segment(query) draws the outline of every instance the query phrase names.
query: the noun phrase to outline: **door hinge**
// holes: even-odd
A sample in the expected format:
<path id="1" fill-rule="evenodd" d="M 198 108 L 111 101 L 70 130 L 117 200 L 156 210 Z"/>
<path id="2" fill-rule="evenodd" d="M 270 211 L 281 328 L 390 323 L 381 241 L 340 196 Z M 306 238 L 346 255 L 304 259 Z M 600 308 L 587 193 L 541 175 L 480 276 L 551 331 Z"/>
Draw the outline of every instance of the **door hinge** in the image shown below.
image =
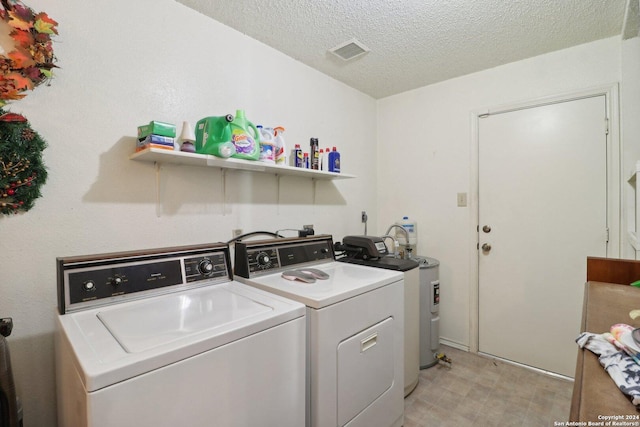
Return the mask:
<path id="1" fill-rule="evenodd" d="M 610 231 L 608 227 L 606 229 L 606 243 L 609 243 L 610 235 Z"/>
<path id="2" fill-rule="evenodd" d="M 605 118 L 605 135 L 609 135 L 609 118 Z"/>

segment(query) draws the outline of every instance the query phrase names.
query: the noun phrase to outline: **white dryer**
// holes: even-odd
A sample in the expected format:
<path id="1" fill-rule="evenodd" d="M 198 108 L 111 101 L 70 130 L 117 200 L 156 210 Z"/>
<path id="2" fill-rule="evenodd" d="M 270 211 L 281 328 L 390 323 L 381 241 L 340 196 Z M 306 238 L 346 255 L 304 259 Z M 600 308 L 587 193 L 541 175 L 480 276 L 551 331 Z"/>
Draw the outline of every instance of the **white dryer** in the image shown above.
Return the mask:
<path id="1" fill-rule="evenodd" d="M 56 352 L 58 423 L 60 427 L 106 427 L 117 426 L 156 427 L 185 425 L 194 426 L 280 426 L 299 427 L 305 423 L 305 305 L 231 280 L 229 251 L 226 244 L 205 245 L 57 259 L 59 313 L 57 317 Z"/>
<path id="2" fill-rule="evenodd" d="M 335 261 L 331 236 L 312 236 L 312 237 L 239 242 L 235 246 L 235 278 L 247 284 L 278 295 L 304 303 L 307 307 L 307 427 L 379 427 L 402 426 L 404 417 L 404 363 L 403 274 L 395 271 L 375 269 Z M 306 281 L 294 279 L 297 273 Z"/>

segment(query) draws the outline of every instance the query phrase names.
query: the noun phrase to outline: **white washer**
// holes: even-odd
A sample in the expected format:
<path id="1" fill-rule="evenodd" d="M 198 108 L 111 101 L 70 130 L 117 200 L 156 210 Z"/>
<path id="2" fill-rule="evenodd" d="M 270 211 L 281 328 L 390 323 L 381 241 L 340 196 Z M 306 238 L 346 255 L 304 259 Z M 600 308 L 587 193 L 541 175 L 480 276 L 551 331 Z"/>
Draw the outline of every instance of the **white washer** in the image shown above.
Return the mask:
<path id="1" fill-rule="evenodd" d="M 227 244 L 207 245 L 58 259 L 58 286 L 59 314 L 57 318 L 56 355 L 58 409 L 59 427 L 96 427 L 119 426 L 156 427 L 184 425 L 195 426 L 282 426 L 299 427 L 305 423 L 305 305 L 230 280 L 230 260 Z"/>
<path id="2" fill-rule="evenodd" d="M 235 243 L 235 278 L 247 284 L 305 304 L 307 308 L 307 426 L 314 427 L 358 426 L 367 427 L 402 426 L 404 415 L 404 360 L 403 275 L 399 272 L 335 262 L 331 235 L 294 239 L 280 239 Z M 317 279 L 314 283 L 286 280 L 282 272 L 314 268 L 328 275 L 326 279 Z"/>

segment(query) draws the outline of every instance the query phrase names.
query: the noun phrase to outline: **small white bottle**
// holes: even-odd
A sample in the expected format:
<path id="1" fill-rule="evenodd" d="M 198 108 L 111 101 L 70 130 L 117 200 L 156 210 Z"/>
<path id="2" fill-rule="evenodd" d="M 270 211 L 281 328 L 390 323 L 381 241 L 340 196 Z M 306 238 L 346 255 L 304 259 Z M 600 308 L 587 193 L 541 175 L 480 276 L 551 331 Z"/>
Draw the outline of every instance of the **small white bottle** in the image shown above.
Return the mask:
<path id="1" fill-rule="evenodd" d="M 275 163 L 279 165 L 287 165 L 287 155 L 286 146 L 283 134 L 285 130 L 283 126 L 279 126 L 274 128 L 274 132 L 275 134 L 274 138 L 275 152 Z"/>

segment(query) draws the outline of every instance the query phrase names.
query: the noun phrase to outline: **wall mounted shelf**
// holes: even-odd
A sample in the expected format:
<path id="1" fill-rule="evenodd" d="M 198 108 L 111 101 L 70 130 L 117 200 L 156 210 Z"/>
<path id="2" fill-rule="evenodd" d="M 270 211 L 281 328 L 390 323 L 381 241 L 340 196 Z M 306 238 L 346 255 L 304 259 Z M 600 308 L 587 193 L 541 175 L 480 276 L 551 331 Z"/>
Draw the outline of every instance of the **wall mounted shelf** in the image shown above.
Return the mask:
<path id="1" fill-rule="evenodd" d="M 242 170 L 270 174 L 280 176 L 294 176 L 310 178 L 317 180 L 330 180 L 356 178 L 354 175 L 298 168 L 288 166 L 274 165 L 261 162 L 230 158 L 226 159 L 219 158 L 214 156 L 154 148 L 147 148 L 141 151 L 133 153 L 130 157 L 131 160 L 158 163 L 205 167 L 211 167 L 223 169 Z"/>

